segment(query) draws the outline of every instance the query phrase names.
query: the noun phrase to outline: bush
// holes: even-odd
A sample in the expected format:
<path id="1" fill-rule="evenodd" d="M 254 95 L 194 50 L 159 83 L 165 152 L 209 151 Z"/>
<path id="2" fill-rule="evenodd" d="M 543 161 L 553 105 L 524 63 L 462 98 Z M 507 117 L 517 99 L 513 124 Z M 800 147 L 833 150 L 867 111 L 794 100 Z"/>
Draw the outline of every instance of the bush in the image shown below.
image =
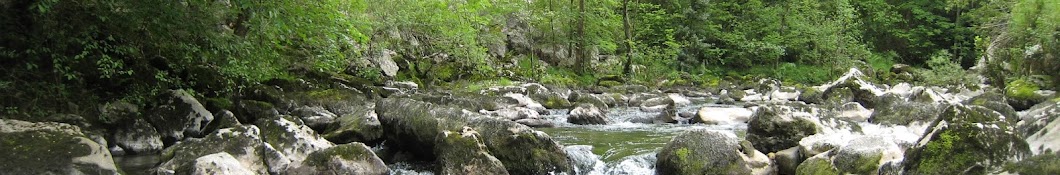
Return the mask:
<path id="1" fill-rule="evenodd" d="M 936 53 L 926 62 L 930 70 L 925 70 L 920 73 L 924 79 L 924 83 L 931 85 L 971 85 L 979 82 L 974 76 L 965 72 L 959 64 L 952 60 L 953 56 L 947 51 L 943 50 Z"/>

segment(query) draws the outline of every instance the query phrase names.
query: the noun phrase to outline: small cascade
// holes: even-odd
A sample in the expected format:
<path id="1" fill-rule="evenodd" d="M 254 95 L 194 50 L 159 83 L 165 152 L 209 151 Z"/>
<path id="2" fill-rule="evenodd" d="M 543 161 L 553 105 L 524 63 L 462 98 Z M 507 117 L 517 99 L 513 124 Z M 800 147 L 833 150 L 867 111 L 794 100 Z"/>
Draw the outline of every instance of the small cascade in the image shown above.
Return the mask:
<path id="1" fill-rule="evenodd" d="M 654 174 L 654 165 L 656 161 L 655 157 L 655 153 L 648 153 L 630 156 L 624 158 L 620 161 L 611 163 L 605 163 L 599 156 L 592 153 L 592 146 L 588 145 L 574 145 L 563 148 L 574 163 L 576 175 L 631 175 Z"/>
<path id="2" fill-rule="evenodd" d="M 592 146 L 588 145 L 572 145 L 564 148 L 564 150 L 568 155 L 568 156 L 573 162 L 576 174 L 599 174 L 602 170 L 606 169 L 606 164 L 602 161 L 601 157 L 592 153 Z"/>

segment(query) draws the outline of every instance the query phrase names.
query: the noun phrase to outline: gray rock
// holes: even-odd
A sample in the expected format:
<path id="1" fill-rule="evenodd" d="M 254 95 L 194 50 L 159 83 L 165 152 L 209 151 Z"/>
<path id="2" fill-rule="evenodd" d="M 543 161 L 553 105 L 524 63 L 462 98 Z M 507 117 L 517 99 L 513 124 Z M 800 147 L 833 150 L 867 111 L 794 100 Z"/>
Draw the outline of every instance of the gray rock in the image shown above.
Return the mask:
<path id="1" fill-rule="evenodd" d="M 555 125 L 552 121 L 545 119 L 537 119 L 530 118 L 526 119 L 523 119 L 517 120 L 514 122 L 531 127 L 541 128 L 545 128 L 554 127 Z"/>
<path id="2" fill-rule="evenodd" d="M 1017 131 L 1026 138 L 1033 134 L 1037 133 L 1044 128 L 1050 123 L 1056 120 L 1056 118 L 1060 117 L 1060 101 L 1056 102 L 1050 103 L 1043 103 L 1035 106 L 1025 111 L 1019 118 L 1020 121 L 1017 124 Z"/>
<path id="3" fill-rule="evenodd" d="M 1056 119 L 1060 115 L 1060 111 L 1057 110 L 1057 106 L 1060 105 L 1060 102 L 1050 104 L 1051 109 L 1047 111 L 1037 110 L 1032 112 L 1036 114 L 1029 114 L 1031 115 L 1046 114 L 1050 116 L 1044 116 L 1034 117 L 1035 120 L 1028 121 L 1029 125 L 1034 125 L 1030 123 L 1041 121 L 1049 121 L 1046 125 L 1040 127 L 1040 129 L 1029 129 L 1032 128 L 1038 128 L 1037 126 L 1027 127 L 1020 126 L 1021 130 L 1028 128 L 1025 130 L 1038 130 L 1026 136 L 1026 140 L 1031 148 L 1031 152 L 1036 155 L 1051 152 L 1060 152 L 1060 133 L 1060 121 Z"/>
<path id="4" fill-rule="evenodd" d="M 788 149 L 782 150 L 775 153 L 772 153 L 774 162 L 776 162 L 778 169 L 778 174 L 785 175 L 792 175 L 796 174 L 796 170 L 798 166 L 803 160 L 800 152 L 798 147 L 793 147 Z"/>
<path id="5" fill-rule="evenodd" d="M 373 106 L 361 106 L 354 109 L 354 112 L 340 116 L 338 119 L 338 128 L 325 134 L 324 137 L 330 141 L 336 143 L 348 143 L 352 142 L 373 143 L 378 141 L 382 138 L 383 130 L 377 114 L 376 113 Z"/>
<path id="6" fill-rule="evenodd" d="M 511 108 L 505 108 L 497 111 L 489 112 L 488 113 L 494 116 L 500 117 L 502 119 L 513 121 L 524 119 L 536 119 L 541 118 L 540 114 L 536 111 L 528 108 L 522 107 L 515 107 Z"/>
<path id="7" fill-rule="evenodd" d="M 925 123 L 933 121 L 938 115 L 940 111 L 938 105 L 939 104 L 911 101 L 907 101 L 896 95 L 890 94 L 880 97 L 878 106 L 876 106 L 868 120 L 870 123 L 874 123 L 886 125 L 908 125 L 914 123 Z"/>
<path id="8" fill-rule="evenodd" d="M 387 87 L 391 87 L 400 89 L 411 90 L 415 90 L 419 88 L 419 85 L 414 82 L 408 81 L 403 81 L 399 82 L 395 81 L 388 81 L 386 84 Z"/>
<path id="9" fill-rule="evenodd" d="M 401 150 L 406 150 L 413 155 L 419 158 L 427 160 L 435 160 L 435 141 L 442 131 L 451 130 L 457 130 L 465 126 L 469 114 L 453 108 L 449 108 L 410 99 L 398 98 L 388 98 L 376 102 L 375 110 L 378 115 L 383 131 L 383 138 L 387 140 L 387 144 Z"/>
<path id="10" fill-rule="evenodd" d="M 728 124 L 743 123 L 747 122 L 754 113 L 752 110 L 745 108 L 723 107 L 703 107 L 698 110 L 694 119 L 696 121 L 700 123 L 709 124 Z"/>
<path id="11" fill-rule="evenodd" d="M 605 115 L 603 111 L 592 104 L 588 103 L 582 103 L 576 107 L 571 110 L 567 120 L 569 123 L 582 125 L 589 124 L 609 124 L 609 119 Z"/>
<path id="12" fill-rule="evenodd" d="M 203 131 L 206 127 L 214 118 L 212 114 L 197 100 L 190 94 L 183 90 L 170 90 L 159 97 L 162 104 L 152 109 L 146 118 L 164 138 L 162 139 L 183 140 L 186 136 L 197 137 L 204 135 Z"/>
<path id="13" fill-rule="evenodd" d="M 208 124 L 206 131 L 209 132 L 213 132 L 225 128 L 239 127 L 241 124 L 235 116 L 235 114 L 230 111 L 226 110 L 222 110 L 214 114 L 215 119 Z"/>
<path id="14" fill-rule="evenodd" d="M 237 175 L 252 175 L 257 174 L 253 171 L 248 169 L 240 163 L 238 159 L 227 153 L 221 152 L 200 157 L 182 166 L 177 170 L 178 174 L 185 175 L 214 174 Z"/>
<path id="15" fill-rule="evenodd" d="M 847 144 L 838 149 L 833 157 L 832 163 L 836 168 L 842 172 L 856 174 L 878 174 L 879 170 L 883 164 L 895 159 L 900 159 L 903 149 L 893 142 L 888 141 L 884 138 L 876 136 L 867 136 L 854 139 Z"/>
<path id="16" fill-rule="evenodd" d="M 239 164 L 255 174 L 268 174 L 270 171 L 270 166 L 285 170 L 286 166 L 280 167 L 275 163 L 271 163 L 280 160 L 288 160 L 281 154 L 274 150 L 262 141 L 259 128 L 251 125 L 232 128 L 221 129 L 201 139 L 194 138 L 183 141 L 164 150 L 160 158 L 161 163 L 156 169 L 157 173 L 162 174 L 168 174 L 181 173 L 183 172 L 175 172 L 183 165 L 193 162 L 200 157 L 223 152 L 229 154 L 238 160 Z"/>
<path id="17" fill-rule="evenodd" d="M 341 174 L 364 175 L 381 175 L 388 174 L 390 170 L 384 163 L 370 148 L 363 144 L 355 143 L 344 144 L 314 152 L 308 155 L 302 166 L 288 169 L 286 174 Z"/>
<path id="18" fill-rule="evenodd" d="M 576 174 L 589 174 L 596 169 L 601 169 L 606 168 L 605 162 L 601 161 L 600 156 L 595 155 L 592 151 L 593 146 L 587 145 L 570 145 L 572 146 L 567 146 L 563 149 L 567 153 L 574 164 L 576 170 Z"/>
<path id="19" fill-rule="evenodd" d="M 480 139 L 484 142 L 490 153 L 502 162 L 505 166 L 508 172 L 514 174 L 545 174 L 561 172 L 573 173 L 573 169 L 569 162 L 567 155 L 559 144 L 554 141 L 550 136 L 543 132 L 537 131 L 529 127 L 521 125 L 515 122 L 499 120 L 487 118 L 477 118 L 470 121 L 469 125 L 475 128 L 480 134 Z"/>
<path id="20" fill-rule="evenodd" d="M 248 100 L 242 100 L 237 103 L 238 107 L 236 117 L 242 123 L 256 123 L 258 119 L 263 118 L 273 118 L 281 114 L 273 104 L 266 102 L 262 101 Z"/>
<path id="21" fill-rule="evenodd" d="M 1003 163 L 1011 158 L 1020 158 L 1029 156 L 1030 149 L 1026 141 L 1014 133 L 1014 128 L 1003 120 L 1000 113 L 980 106 L 968 105 L 955 105 L 946 108 L 934 122 L 918 143 L 907 151 L 904 160 L 906 173 L 917 174 L 984 174 L 991 170 L 1002 167 Z"/>
<path id="22" fill-rule="evenodd" d="M 369 60 L 375 64 L 381 70 L 382 70 L 384 75 L 389 77 L 396 76 L 397 72 L 400 68 L 394 61 L 392 57 L 398 53 L 390 50 L 385 49 L 376 54 L 375 56 L 369 57 Z"/>
<path id="23" fill-rule="evenodd" d="M 155 153 L 159 151 L 163 148 L 162 136 L 147 122 L 142 119 L 137 119 L 128 126 L 120 127 L 113 133 L 114 143 L 125 151 L 135 154 L 144 154 Z"/>
<path id="24" fill-rule="evenodd" d="M 504 175 L 509 174 L 502 162 L 490 154 L 483 142 L 479 138 L 478 132 L 469 127 L 465 127 L 459 131 L 444 131 L 439 133 L 435 149 L 438 154 L 438 162 L 441 169 L 441 174 L 489 175 Z"/>
<path id="25" fill-rule="evenodd" d="M 755 148 L 764 152 L 774 152 L 796 146 L 798 146 L 798 142 L 803 138 L 817 133 L 819 127 L 807 117 L 801 115 L 812 115 L 805 106 L 766 105 L 761 107 L 753 113 L 748 124 L 747 138 L 755 147 Z"/>
<path id="26" fill-rule="evenodd" d="M 100 114 L 98 118 L 101 123 L 109 125 L 113 125 L 121 123 L 126 122 L 132 119 L 139 118 L 140 114 L 139 107 L 133 104 L 125 102 L 112 102 L 99 106 Z"/>
<path id="27" fill-rule="evenodd" d="M 675 137 L 661 149 L 657 155 L 656 174 L 760 174 L 773 172 L 767 168 L 759 171 L 760 167 L 770 167 L 768 158 L 765 158 L 764 162 L 755 160 L 755 156 L 764 159 L 765 155 L 753 149 L 744 149 L 735 134 L 719 131 L 703 129 L 693 129 L 685 132 Z M 757 165 L 753 162 L 764 163 L 767 165 Z"/>
<path id="28" fill-rule="evenodd" d="M 0 172 L 7 174 L 118 174 L 118 170 L 109 151 L 106 146 L 93 141 L 83 134 L 79 127 L 67 124 L 50 122 L 42 122 L 36 123 L 17 120 L 0 119 L 0 158 Z"/>
<path id="29" fill-rule="evenodd" d="M 261 130 L 261 137 L 265 142 L 284 155 L 291 162 L 290 166 L 296 167 L 301 166 L 302 161 L 311 153 L 328 148 L 333 147 L 334 144 L 317 135 L 313 130 L 306 126 L 291 120 L 297 120 L 292 117 L 280 117 L 282 118 L 265 121 L 260 121 L 256 124 Z"/>
<path id="30" fill-rule="evenodd" d="M 308 126 L 318 131 L 323 131 L 332 125 L 336 124 L 337 115 L 329 111 L 322 107 L 318 106 L 305 106 L 294 109 L 291 114 L 298 117 Z"/>

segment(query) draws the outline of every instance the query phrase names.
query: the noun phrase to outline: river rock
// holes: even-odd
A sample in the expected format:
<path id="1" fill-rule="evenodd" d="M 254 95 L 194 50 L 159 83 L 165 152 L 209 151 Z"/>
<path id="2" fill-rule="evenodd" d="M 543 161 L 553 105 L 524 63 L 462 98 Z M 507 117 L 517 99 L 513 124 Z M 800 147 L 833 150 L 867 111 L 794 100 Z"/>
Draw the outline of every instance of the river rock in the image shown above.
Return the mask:
<path id="1" fill-rule="evenodd" d="M 902 159 L 903 149 L 893 142 L 889 141 L 885 138 L 877 136 L 865 136 L 854 139 L 834 152 L 832 163 L 840 172 L 855 174 L 878 174 L 878 171 L 885 163 Z"/>
<path id="2" fill-rule="evenodd" d="M 107 125 L 114 125 L 129 121 L 133 119 L 139 118 L 140 114 L 139 107 L 133 104 L 119 101 L 120 102 L 113 102 L 104 104 L 99 107 L 100 113 L 99 118 L 98 116 L 100 122 Z"/>
<path id="3" fill-rule="evenodd" d="M 744 123 L 748 121 L 753 114 L 752 110 L 746 108 L 726 107 L 704 107 L 699 109 L 694 120 L 700 123 L 709 124 L 729 124 Z"/>
<path id="4" fill-rule="evenodd" d="M 502 162 L 489 153 L 488 149 L 479 138 L 478 132 L 469 127 L 465 127 L 459 131 L 444 131 L 439 133 L 435 149 L 438 155 L 438 161 L 441 174 L 485 175 L 505 175 L 509 174 Z"/>
<path id="5" fill-rule="evenodd" d="M 107 147 L 89 139 L 79 127 L 63 123 L 45 122 L 36 123 L 17 120 L 0 119 L 0 158 L 0 172 L 7 174 L 118 174 L 118 170 Z"/>
<path id="6" fill-rule="evenodd" d="M 795 174 L 802 175 L 838 175 L 842 173 L 832 164 L 830 157 L 831 151 L 819 154 L 818 154 L 807 159 L 798 165 Z"/>
<path id="7" fill-rule="evenodd" d="M 766 105 L 758 108 L 751 117 L 748 124 L 747 139 L 754 145 L 756 149 L 766 152 L 774 152 L 796 146 L 798 146 L 798 142 L 803 138 L 818 133 L 818 126 L 810 119 L 814 115 L 806 106 Z"/>
<path id="8" fill-rule="evenodd" d="M 836 111 L 836 117 L 849 121 L 858 122 L 864 122 L 868 120 L 873 112 L 873 110 L 867 109 L 859 103 L 851 102 L 841 105 Z"/>
<path id="9" fill-rule="evenodd" d="M 466 118 L 471 118 L 467 114 L 459 110 L 453 108 L 441 107 L 437 105 L 405 98 L 387 98 L 376 102 L 375 110 L 378 115 L 383 131 L 383 137 L 387 142 L 388 146 L 392 146 L 400 150 L 407 150 L 415 156 L 425 160 L 435 160 L 435 141 L 443 131 L 450 130 L 457 130 L 465 126 Z"/>
<path id="10" fill-rule="evenodd" d="M 183 90 L 170 90 L 161 95 L 159 100 L 162 104 L 153 108 L 146 118 L 163 137 L 164 141 L 168 139 L 172 141 L 183 140 L 186 136 L 195 137 L 201 136 L 208 123 L 214 119 L 213 115 L 197 100 L 190 94 Z"/>
<path id="11" fill-rule="evenodd" d="M 803 159 L 798 147 L 793 147 L 788 149 L 782 150 L 775 153 L 770 153 L 773 160 L 776 163 L 778 171 L 778 174 L 785 175 L 792 175 L 796 174 L 796 169 Z"/>
<path id="12" fill-rule="evenodd" d="M 891 94 L 880 96 L 878 106 L 876 106 L 868 120 L 871 123 L 887 125 L 907 125 L 915 123 L 927 123 L 933 121 L 938 115 L 940 111 L 938 105 L 939 104 L 911 101 L 907 101 L 899 96 Z"/>
<path id="13" fill-rule="evenodd" d="M 276 107 L 272 104 L 267 102 L 262 101 L 250 100 L 241 100 L 237 103 L 237 107 L 238 105 L 236 116 L 238 120 L 242 123 L 247 123 L 249 124 L 256 123 L 259 118 L 273 118 L 280 114 Z"/>
<path id="14" fill-rule="evenodd" d="M 1053 113 L 1053 115 L 1047 118 L 1052 118 L 1050 122 L 1042 128 L 1036 132 L 1028 136 L 1027 136 L 1026 140 L 1031 148 L 1031 152 L 1036 155 L 1039 154 L 1053 152 L 1053 153 L 1060 152 L 1060 134 L 1056 134 L 1060 132 L 1060 120 L 1056 120 L 1057 113 Z"/>
<path id="15" fill-rule="evenodd" d="M 374 104 L 371 105 L 359 106 L 353 109 L 353 111 L 340 116 L 337 120 L 338 128 L 324 134 L 323 137 L 334 143 L 349 143 L 353 142 L 372 143 L 378 142 L 383 137 L 383 130 L 377 114 L 374 109 Z"/>
<path id="16" fill-rule="evenodd" d="M 189 139 L 183 141 L 164 150 L 159 158 L 162 163 L 154 170 L 159 174 L 166 174 L 183 173 L 177 171 L 181 166 L 194 161 L 200 157 L 223 152 L 229 154 L 235 158 L 241 165 L 255 174 L 279 173 L 281 169 L 286 169 L 287 164 L 283 164 L 283 160 L 289 160 L 280 153 L 263 142 L 260 136 L 260 129 L 256 126 L 251 125 L 232 128 L 221 129 L 201 139 L 197 138 Z"/>
<path id="17" fill-rule="evenodd" d="M 340 174 L 363 175 L 381 175 L 388 174 L 390 170 L 378 156 L 367 146 L 362 143 L 353 142 L 355 143 L 343 144 L 314 152 L 308 155 L 301 166 L 288 169 L 287 174 Z"/>
<path id="18" fill-rule="evenodd" d="M 389 81 L 384 84 L 388 87 L 389 87 L 407 90 L 415 90 L 419 88 L 419 86 L 417 83 L 409 81 Z"/>
<path id="19" fill-rule="evenodd" d="M 1023 112 L 1017 125 L 1017 131 L 1026 137 L 1028 137 L 1033 134 L 1037 133 L 1050 123 L 1056 120 L 1056 118 L 1060 117 L 1060 101 L 1055 101 L 1057 102 L 1044 103 L 1034 106 Z"/>
<path id="20" fill-rule="evenodd" d="M 817 88 L 822 92 L 821 96 L 826 104 L 840 105 L 849 102 L 857 102 L 862 104 L 862 106 L 876 106 L 875 101 L 876 97 L 884 94 L 884 91 L 878 86 L 871 83 L 867 80 L 869 77 L 865 75 L 859 70 L 855 68 L 851 68 L 848 72 L 836 80 L 821 86 Z"/>
<path id="21" fill-rule="evenodd" d="M 515 122 L 499 120 L 487 118 L 471 119 L 469 124 L 479 132 L 480 138 L 488 149 L 490 153 L 502 162 L 505 166 L 508 173 L 517 174 L 530 174 L 573 173 L 573 169 L 567 155 L 561 146 L 557 143 L 547 134 L 519 124 Z"/>
<path id="22" fill-rule="evenodd" d="M 768 97 L 772 100 L 779 101 L 791 101 L 798 100 L 798 99 L 801 94 L 798 90 L 792 87 L 782 87 L 784 88 L 779 88 L 769 93 Z"/>
<path id="23" fill-rule="evenodd" d="M 398 53 L 388 49 L 385 49 L 380 51 L 373 56 L 369 56 L 369 60 L 377 66 L 382 71 L 384 76 L 392 77 L 397 75 L 397 71 L 401 68 L 395 62 L 392 57 Z"/>
<path id="24" fill-rule="evenodd" d="M 131 125 L 118 128 L 113 134 L 113 142 L 124 150 L 136 154 L 154 153 L 160 151 L 163 147 L 162 137 L 148 122 L 142 119 L 136 119 Z"/>
<path id="25" fill-rule="evenodd" d="M 242 165 L 238 159 L 229 154 L 224 152 L 221 152 L 200 157 L 183 165 L 177 170 L 178 174 L 183 175 L 215 174 L 236 175 L 254 175 L 256 173 Z"/>
<path id="26" fill-rule="evenodd" d="M 303 106 L 293 110 L 291 114 L 301 119 L 308 126 L 313 129 L 317 131 L 322 131 L 336 123 L 337 115 L 327 110 L 323 107 L 317 106 L 309 107 L 311 106 Z"/>
<path id="27" fill-rule="evenodd" d="M 569 123 L 582 125 L 593 124 L 609 124 L 609 119 L 605 115 L 603 111 L 592 104 L 588 103 L 582 103 L 576 107 L 571 110 L 567 120 Z"/>
<path id="28" fill-rule="evenodd" d="M 570 157 L 574 165 L 577 174 L 589 174 L 593 171 L 599 169 L 605 169 L 607 164 L 603 162 L 600 157 L 592 152 L 592 145 L 570 145 L 572 146 L 567 146 L 563 149 Z"/>
<path id="29" fill-rule="evenodd" d="M 656 174 L 771 174 L 775 172 L 768 158 L 763 154 L 749 147 L 742 147 L 736 135 L 728 132 L 703 129 L 693 129 L 685 132 L 675 137 L 661 149 L 657 155 Z"/>
<path id="30" fill-rule="evenodd" d="M 554 127 L 555 125 L 552 121 L 547 119 L 533 118 L 529 118 L 527 119 L 523 119 L 517 120 L 514 122 L 531 127 L 544 128 Z"/>
<path id="31" fill-rule="evenodd" d="M 907 173 L 916 174 L 984 174 L 1000 167 L 1002 163 L 1012 158 L 1021 158 L 1026 156 L 1030 153 L 1028 145 L 1021 137 L 1015 134 L 1013 126 L 1009 125 L 998 112 L 980 106 L 968 105 L 953 105 L 945 109 L 940 116 L 932 124 L 929 132 L 925 133 L 918 143 L 905 154 L 904 165 Z"/>
<path id="32" fill-rule="evenodd" d="M 522 107 L 512 107 L 510 108 L 506 108 L 495 111 L 485 111 L 484 113 L 501 118 L 502 119 L 513 121 L 524 119 L 532 119 L 541 118 L 540 114 L 536 111 L 528 108 Z"/>
<path id="33" fill-rule="evenodd" d="M 565 97 L 562 96 L 557 93 L 544 93 L 532 94 L 530 97 L 536 101 L 540 102 L 545 107 L 549 109 L 564 109 L 572 107 L 572 103 Z"/>
<path id="34" fill-rule="evenodd" d="M 285 116 L 280 118 L 266 121 L 260 121 L 257 125 L 261 130 L 261 138 L 268 144 L 277 150 L 285 156 L 293 167 L 301 166 L 301 162 L 311 153 L 334 146 L 334 144 L 317 135 L 312 129 L 305 125 L 297 122 L 297 119 L 292 116 Z"/>
<path id="35" fill-rule="evenodd" d="M 226 110 L 222 110 L 214 113 L 215 119 L 208 124 L 206 131 L 211 133 L 218 130 L 225 128 L 229 128 L 236 127 L 240 126 L 241 124 L 235 116 L 233 112 Z"/>

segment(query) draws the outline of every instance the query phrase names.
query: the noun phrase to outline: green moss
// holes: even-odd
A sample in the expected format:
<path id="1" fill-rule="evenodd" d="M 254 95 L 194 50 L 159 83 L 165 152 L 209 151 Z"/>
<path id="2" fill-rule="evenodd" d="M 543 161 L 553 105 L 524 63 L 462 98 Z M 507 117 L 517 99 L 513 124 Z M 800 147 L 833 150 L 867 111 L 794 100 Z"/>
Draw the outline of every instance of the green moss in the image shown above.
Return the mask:
<path id="1" fill-rule="evenodd" d="M 856 166 L 853 173 L 858 174 L 870 174 L 876 171 L 879 167 L 879 161 L 882 157 L 882 154 L 875 154 L 870 156 L 860 157 L 856 162 Z"/>
<path id="2" fill-rule="evenodd" d="M 320 90 L 314 90 L 306 92 L 307 96 L 313 99 L 322 100 L 339 100 L 348 99 L 352 97 L 350 93 L 347 93 L 337 89 L 324 89 Z"/>
<path id="3" fill-rule="evenodd" d="M 1039 97 L 1037 96 L 1039 95 L 1034 92 L 1041 89 L 1033 83 L 1024 79 L 1018 79 L 1008 83 L 1005 88 L 1005 94 L 1010 98 L 1021 100 L 1028 100 Z"/>
<path id="4" fill-rule="evenodd" d="M 88 155 L 91 148 L 86 145 L 80 143 L 82 138 L 75 137 L 68 134 L 50 131 L 32 131 L 26 132 L 0 135 L 0 157 L 4 157 L 0 161 L 3 167 L 22 168 L 26 169 L 3 170 L 8 172 L 4 173 L 21 174 L 34 174 L 32 172 L 63 172 L 63 166 L 71 164 L 72 158 Z"/>
<path id="5" fill-rule="evenodd" d="M 971 133 L 958 128 L 951 128 L 937 135 L 938 139 L 929 142 L 919 156 L 922 158 L 919 162 L 914 162 L 916 172 L 922 174 L 952 174 L 962 172 L 964 168 L 975 164 L 978 160 L 978 153 L 971 150 L 977 150 L 974 148 L 969 148 L 970 144 L 967 139 Z"/>
<path id="6" fill-rule="evenodd" d="M 598 84 L 598 85 L 606 87 L 613 87 L 618 86 L 623 84 L 621 82 L 615 81 L 606 80 L 604 81 L 600 81 Z"/>
<path id="7" fill-rule="evenodd" d="M 1020 174 L 1060 174 L 1060 155 L 1053 153 L 1045 153 L 1040 155 L 1039 155 L 1028 158 L 1015 163 L 1009 163 L 1005 165 L 1004 170 L 1010 172 L 1014 172 Z"/>
<path id="8" fill-rule="evenodd" d="M 352 144 L 345 144 L 314 152 L 307 156 L 305 163 L 312 166 L 323 166 L 327 164 L 332 157 L 339 157 L 346 160 L 367 160 L 371 159 L 373 154 L 368 150 L 364 149 L 361 143 L 354 143 Z"/>
<path id="9" fill-rule="evenodd" d="M 840 173 L 827 159 L 817 158 L 811 158 L 800 164 L 796 169 L 796 174 L 799 175 L 839 175 Z"/>

